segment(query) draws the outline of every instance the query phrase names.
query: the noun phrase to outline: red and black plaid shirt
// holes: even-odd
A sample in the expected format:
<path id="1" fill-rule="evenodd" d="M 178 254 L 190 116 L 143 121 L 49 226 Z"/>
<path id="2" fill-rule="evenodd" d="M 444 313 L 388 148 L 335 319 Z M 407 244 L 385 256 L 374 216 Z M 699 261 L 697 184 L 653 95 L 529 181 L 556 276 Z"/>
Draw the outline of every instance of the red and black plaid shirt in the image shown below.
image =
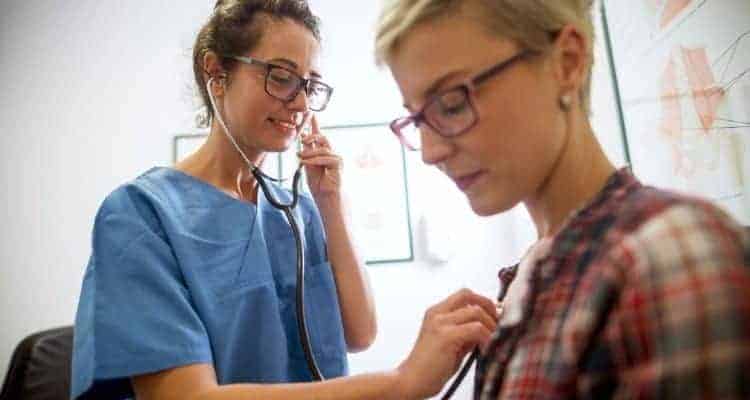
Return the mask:
<path id="1" fill-rule="evenodd" d="M 643 186 L 624 168 L 612 176 L 600 194 L 586 207 L 572 216 L 554 239 L 549 251 L 533 264 L 528 291 L 523 300 L 523 316 L 518 324 L 499 327 L 477 368 L 475 399 L 558 399 L 562 398 L 669 399 L 750 399 L 750 238 L 736 222 L 708 202 Z M 514 278 L 515 268 L 500 271 L 501 286 Z"/>

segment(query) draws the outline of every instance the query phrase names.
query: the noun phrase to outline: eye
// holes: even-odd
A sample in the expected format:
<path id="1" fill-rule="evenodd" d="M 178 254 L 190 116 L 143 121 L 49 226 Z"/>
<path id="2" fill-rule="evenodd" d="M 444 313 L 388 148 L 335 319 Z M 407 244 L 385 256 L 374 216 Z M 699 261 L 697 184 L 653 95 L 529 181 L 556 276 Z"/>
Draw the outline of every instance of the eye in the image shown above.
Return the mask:
<path id="1" fill-rule="evenodd" d="M 440 96 L 437 100 L 438 107 L 441 114 L 447 117 L 460 114 L 467 110 L 468 104 L 465 94 L 461 91 L 451 91 Z"/>
<path id="2" fill-rule="evenodd" d="M 271 83 L 281 86 L 288 86 L 296 84 L 298 80 L 294 74 L 284 69 L 280 68 L 273 68 L 269 73 L 268 78 Z"/>
<path id="3" fill-rule="evenodd" d="M 313 81 L 310 87 L 310 95 L 324 95 L 328 92 L 328 88 L 322 84 L 318 82 Z"/>

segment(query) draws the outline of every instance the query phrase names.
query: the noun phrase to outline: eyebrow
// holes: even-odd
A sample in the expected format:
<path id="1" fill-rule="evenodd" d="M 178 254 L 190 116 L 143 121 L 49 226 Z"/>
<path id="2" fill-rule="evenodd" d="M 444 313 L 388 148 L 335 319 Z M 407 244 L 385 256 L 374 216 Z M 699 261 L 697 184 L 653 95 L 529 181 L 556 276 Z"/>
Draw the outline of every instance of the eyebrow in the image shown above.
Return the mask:
<path id="1" fill-rule="evenodd" d="M 285 58 L 275 58 L 268 61 L 270 63 L 281 63 L 291 67 L 296 70 L 300 69 L 299 68 L 299 65 L 293 61 Z M 318 72 L 314 70 L 310 70 L 310 76 L 318 79 L 322 78 L 322 75 Z"/>
<path id="2" fill-rule="evenodd" d="M 447 73 L 436 80 L 424 91 L 423 98 L 428 99 L 435 95 L 447 81 L 453 78 L 466 72 L 465 70 L 458 70 Z M 405 102 L 403 105 L 407 110 L 412 111 L 411 107 Z"/>

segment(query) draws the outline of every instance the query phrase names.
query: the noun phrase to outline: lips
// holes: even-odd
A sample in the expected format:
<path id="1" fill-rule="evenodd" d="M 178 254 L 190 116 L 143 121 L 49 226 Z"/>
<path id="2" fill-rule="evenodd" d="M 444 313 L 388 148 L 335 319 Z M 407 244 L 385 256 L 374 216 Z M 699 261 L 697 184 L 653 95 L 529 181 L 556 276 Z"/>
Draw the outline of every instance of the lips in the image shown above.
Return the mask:
<path id="1" fill-rule="evenodd" d="M 282 120 L 277 119 L 269 118 L 269 120 L 273 125 L 277 127 L 283 132 L 288 134 L 292 134 L 296 132 L 297 126 L 294 122 Z"/>
<path id="2" fill-rule="evenodd" d="M 484 173 L 483 171 L 478 171 L 473 173 L 454 178 L 454 181 L 460 190 L 465 191 L 475 184 L 476 182 Z"/>

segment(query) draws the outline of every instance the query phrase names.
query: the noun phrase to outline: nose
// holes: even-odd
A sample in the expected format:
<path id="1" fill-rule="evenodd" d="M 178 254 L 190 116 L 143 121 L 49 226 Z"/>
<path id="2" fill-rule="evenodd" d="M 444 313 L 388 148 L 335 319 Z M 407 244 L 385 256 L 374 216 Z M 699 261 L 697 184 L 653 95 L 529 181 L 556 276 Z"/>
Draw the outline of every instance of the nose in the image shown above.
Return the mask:
<path id="1" fill-rule="evenodd" d="M 308 111 L 309 107 L 309 99 L 307 93 L 306 86 L 299 87 L 299 89 L 295 97 L 287 103 L 287 107 L 291 110 L 295 111 L 304 112 Z"/>
<path id="2" fill-rule="evenodd" d="M 423 162 L 428 165 L 435 165 L 444 161 L 449 158 L 454 150 L 454 146 L 450 138 L 443 137 L 426 124 L 421 124 L 419 128 L 419 132 L 421 139 L 421 153 Z"/>

